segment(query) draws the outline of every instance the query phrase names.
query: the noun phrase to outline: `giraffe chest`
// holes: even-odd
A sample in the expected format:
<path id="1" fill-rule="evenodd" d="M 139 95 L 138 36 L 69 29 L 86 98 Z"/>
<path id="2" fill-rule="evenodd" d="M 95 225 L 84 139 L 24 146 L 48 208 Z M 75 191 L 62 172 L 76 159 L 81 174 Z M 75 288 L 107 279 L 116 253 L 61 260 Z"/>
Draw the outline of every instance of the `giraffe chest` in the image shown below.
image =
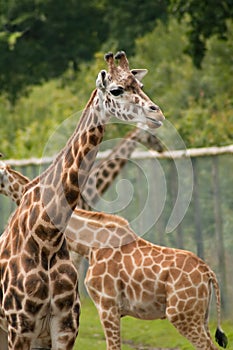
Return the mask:
<path id="1" fill-rule="evenodd" d="M 48 268 L 48 260 L 42 255 L 36 256 L 35 260 L 32 255 L 22 253 L 21 255 L 11 257 L 9 260 L 5 259 L 5 263 L 1 262 L 1 274 L 0 327 L 6 330 L 10 322 L 16 330 L 25 334 L 32 333 L 37 337 L 44 339 L 49 338 L 49 329 L 52 318 L 66 314 L 74 305 L 79 303 L 78 292 L 78 275 L 72 263 L 62 251 L 50 260 L 50 268 Z"/>
<path id="2" fill-rule="evenodd" d="M 128 315 L 139 319 L 150 320 L 161 319 L 165 318 L 166 308 L 165 298 L 164 296 L 160 296 L 156 298 L 152 297 L 150 298 L 150 302 L 146 302 L 146 303 L 139 300 L 134 300 L 126 298 L 122 298 L 119 303 L 119 307 L 121 314 L 121 316 L 125 316 Z"/>
<path id="3" fill-rule="evenodd" d="M 129 315 L 140 319 L 151 320 L 156 319 L 160 319 L 165 317 L 166 305 L 166 294 L 164 288 L 159 285 L 151 280 L 137 280 L 129 279 L 128 283 L 125 283 L 124 288 L 119 294 L 118 302 L 121 312 L 122 316 Z"/>
<path id="4" fill-rule="evenodd" d="M 79 313 L 79 302 L 77 273 L 71 262 L 67 261 L 61 264 L 47 273 L 40 271 L 40 273 L 28 273 L 26 278 L 22 280 L 19 277 L 17 285 L 15 278 L 9 283 L 9 287 L 3 290 L 3 296 L 0 311 L 0 327 L 7 332 L 10 323 L 15 332 L 23 334 L 27 337 L 31 338 L 33 342 L 33 347 L 38 348 L 51 348 L 51 336 L 55 330 L 51 331 L 51 325 L 56 319 L 57 324 L 63 323 L 69 316 L 74 324 L 74 329 L 77 328 Z"/>

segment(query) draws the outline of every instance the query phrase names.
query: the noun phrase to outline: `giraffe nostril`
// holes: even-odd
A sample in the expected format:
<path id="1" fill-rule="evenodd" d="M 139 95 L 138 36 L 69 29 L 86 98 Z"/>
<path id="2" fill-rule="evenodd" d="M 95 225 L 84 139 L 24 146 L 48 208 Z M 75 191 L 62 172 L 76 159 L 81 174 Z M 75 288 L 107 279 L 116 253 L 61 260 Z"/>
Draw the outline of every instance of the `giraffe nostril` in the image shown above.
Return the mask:
<path id="1" fill-rule="evenodd" d="M 154 111 L 158 111 L 161 109 L 159 107 L 155 105 L 151 105 L 150 107 L 149 105 L 150 110 Z"/>

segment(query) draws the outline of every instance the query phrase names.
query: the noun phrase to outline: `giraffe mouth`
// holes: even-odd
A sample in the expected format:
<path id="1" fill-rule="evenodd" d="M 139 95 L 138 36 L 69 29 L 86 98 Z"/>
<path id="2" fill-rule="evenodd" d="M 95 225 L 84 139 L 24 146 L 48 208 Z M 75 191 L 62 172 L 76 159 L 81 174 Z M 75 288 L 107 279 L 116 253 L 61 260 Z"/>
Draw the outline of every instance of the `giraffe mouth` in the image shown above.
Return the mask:
<path id="1" fill-rule="evenodd" d="M 146 117 L 146 119 L 147 119 L 155 126 L 153 127 L 157 127 L 157 128 L 163 125 L 163 123 L 162 122 L 155 119 L 154 118 Z"/>

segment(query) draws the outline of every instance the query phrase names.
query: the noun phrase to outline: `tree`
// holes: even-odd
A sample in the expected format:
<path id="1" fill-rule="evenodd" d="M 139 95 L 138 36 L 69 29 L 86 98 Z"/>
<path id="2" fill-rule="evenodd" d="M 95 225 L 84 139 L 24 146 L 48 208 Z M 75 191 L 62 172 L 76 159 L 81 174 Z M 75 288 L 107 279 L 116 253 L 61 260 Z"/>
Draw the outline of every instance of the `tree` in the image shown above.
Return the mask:
<path id="1" fill-rule="evenodd" d="M 22 92 L 30 85 L 37 84 L 55 77 L 60 76 L 70 65 L 76 71 L 80 61 L 90 60 L 101 44 L 106 38 L 106 26 L 102 20 L 102 13 L 103 9 L 97 0 L 81 0 L 77 1 L 71 0 L 64 1 L 60 0 L 49 0 L 45 1 L 41 0 L 24 0 L 20 1 L 6 1 L 1 3 L 0 24 L 2 31 L 0 34 L 0 83 L 2 91 L 7 93 L 13 103 L 21 91 Z"/>
<path id="2" fill-rule="evenodd" d="M 165 24 L 158 22 L 153 31 L 136 40 L 136 55 L 129 57 L 130 67 L 135 68 L 148 68 L 149 72 L 143 80 L 146 92 L 163 110 L 168 122 L 173 124 L 183 139 L 187 147 L 223 146 L 232 143 L 233 127 L 233 118 L 232 99 L 233 93 L 232 76 L 233 54 L 233 21 L 228 23 L 229 28 L 226 41 L 220 40 L 215 36 L 207 40 L 207 49 L 203 64 L 203 69 L 199 70 L 193 66 L 191 58 L 183 53 L 188 41 L 186 34 L 187 28 L 184 23 L 180 24 L 174 19 Z M 80 63 L 78 71 L 74 75 L 72 67 L 61 77 L 32 88 L 28 97 L 21 96 L 16 102 L 15 106 L 10 106 L 9 101 L 0 94 L 0 125 L 1 151 L 8 157 L 21 157 L 40 156 L 51 131 L 66 118 L 84 107 L 95 84 L 96 76 L 100 70 L 106 68 L 103 58 L 104 52 L 95 53 L 94 60 Z M 116 123 L 107 128 L 108 138 L 123 136 L 126 131 L 121 124 Z M 174 147 L 174 141 L 171 135 L 165 134 L 168 147 Z M 160 135 L 166 132 L 165 125 L 157 131 Z"/>
<path id="3" fill-rule="evenodd" d="M 122 0 L 115 2 L 108 0 L 45 0 L 30 0 L 14 1 L 4 1 L 0 8 L 0 47 L 1 52 L 0 61 L 0 83 L 2 92 L 6 92 L 13 103 L 19 95 L 26 91 L 28 87 L 60 76 L 69 68 L 77 72 L 81 62 L 89 61 L 98 50 L 105 44 L 107 50 L 114 48 L 126 50 L 128 54 L 132 53 L 135 45 L 135 39 L 154 27 L 156 19 L 160 18 L 166 20 L 168 0 L 151 0 L 144 2 L 137 0 L 133 2 Z"/>
<path id="4" fill-rule="evenodd" d="M 105 10 L 104 21 L 108 24 L 109 32 L 107 43 L 113 43 L 120 50 L 126 50 L 128 55 L 134 54 L 135 44 L 135 40 L 154 28 L 158 19 L 164 22 L 166 22 L 168 18 L 168 10 L 169 0 L 151 0 L 143 1 L 139 0 L 129 1 L 121 0 L 115 1 L 104 0 Z"/>
<path id="5" fill-rule="evenodd" d="M 188 42 L 186 34 L 187 28 L 184 23 L 180 24 L 175 20 L 171 20 L 165 27 L 161 22 L 156 26 L 154 30 L 143 37 L 137 40 L 137 45 L 136 54 L 131 61 L 131 65 L 135 67 L 149 67 L 149 73 L 143 81 L 147 92 L 150 96 L 162 109 L 168 121 L 173 123 L 186 144 L 187 147 L 223 146 L 232 143 L 233 127 L 233 121 L 232 98 L 233 94 L 232 77 L 231 73 L 233 61 L 233 21 L 229 21 L 228 25 L 227 38 L 225 41 L 218 39 L 216 35 L 207 40 L 207 49 L 206 54 L 203 60 L 203 69 L 199 70 L 193 65 L 190 57 L 184 54 L 184 49 Z M 165 129 L 161 128 L 159 132 L 163 133 Z M 173 145 L 173 140 L 168 141 Z"/>
<path id="6" fill-rule="evenodd" d="M 170 0 L 170 13 L 176 15 L 181 21 L 188 13 L 190 28 L 188 32 L 189 39 L 189 43 L 186 49 L 186 51 L 192 58 L 195 65 L 200 69 L 206 50 L 206 40 L 215 34 L 216 34 L 222 39 L 226 38 L 227 26 L 227 19 L 233 19 L 233 0 L 202 0 L 204 1 L 196 0 Z"/>

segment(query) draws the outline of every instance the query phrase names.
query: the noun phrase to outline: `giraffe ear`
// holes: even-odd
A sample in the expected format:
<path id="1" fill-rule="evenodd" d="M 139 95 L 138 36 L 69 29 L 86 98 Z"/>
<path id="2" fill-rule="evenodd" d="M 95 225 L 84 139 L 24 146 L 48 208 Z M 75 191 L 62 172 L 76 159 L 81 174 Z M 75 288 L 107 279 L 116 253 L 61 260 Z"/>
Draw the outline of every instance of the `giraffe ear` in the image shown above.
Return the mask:
<path id="1" fill-rule="evenodd" d="M 5 164 L 4 163 L 0 161 L 0 168 L 1 166 L 0 171 L 0 179 L 2 180 L 6 172 L 5 169 Z"/>
<path id="2" fill-rule="evenodd" d="M 137 80 L 141 81 L 147 73 L 149 71 L 146 69 L 132 69 L 131 72 L 135 77 Z"/>
<path id="3" fill-rule="evenodd" d="M 102 90 L 105 90 L 106 86 L 106 81 L 107 71 L 105 70 L 101 70 L 98 75 L 96 81 L 96 87 Z"/>

